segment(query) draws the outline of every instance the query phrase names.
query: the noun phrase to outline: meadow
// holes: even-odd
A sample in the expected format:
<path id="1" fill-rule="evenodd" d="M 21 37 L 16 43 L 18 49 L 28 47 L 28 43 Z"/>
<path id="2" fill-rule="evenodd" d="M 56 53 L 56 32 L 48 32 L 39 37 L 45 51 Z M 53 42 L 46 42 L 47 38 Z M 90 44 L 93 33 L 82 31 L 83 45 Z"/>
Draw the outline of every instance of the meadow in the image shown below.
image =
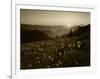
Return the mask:
<path id="1" fill-rule="evenodd" d="M 64 67 L 72 67 L 85 66 L 89 66 L 90 64 L 90 43 L 88 39 L 83 40 L 79 40 L 79 38 L 75 37 L 73 38 L 62 38 L 51 40 L 40 41 L 28 43 L 25 43 L 21 45 L 21 69 L 30 69 L 45 68 L 49 68 Z"/>

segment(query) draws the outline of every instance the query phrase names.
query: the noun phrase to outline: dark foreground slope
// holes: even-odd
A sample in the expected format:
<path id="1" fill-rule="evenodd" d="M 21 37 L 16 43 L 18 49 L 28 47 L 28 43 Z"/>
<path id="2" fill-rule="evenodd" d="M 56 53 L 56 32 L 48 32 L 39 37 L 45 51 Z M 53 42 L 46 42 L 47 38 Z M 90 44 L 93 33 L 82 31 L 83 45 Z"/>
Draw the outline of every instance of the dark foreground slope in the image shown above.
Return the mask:
<path id="1" fill-rule="evenodd" d="M 21 43 L 25 43 L 38 41 L 45 40 L 50 40 L 51 39 L 48 35 L 43 32 L 39 30 L 31 30 L 33 31 L 27 30 L 21 30 Z"/>

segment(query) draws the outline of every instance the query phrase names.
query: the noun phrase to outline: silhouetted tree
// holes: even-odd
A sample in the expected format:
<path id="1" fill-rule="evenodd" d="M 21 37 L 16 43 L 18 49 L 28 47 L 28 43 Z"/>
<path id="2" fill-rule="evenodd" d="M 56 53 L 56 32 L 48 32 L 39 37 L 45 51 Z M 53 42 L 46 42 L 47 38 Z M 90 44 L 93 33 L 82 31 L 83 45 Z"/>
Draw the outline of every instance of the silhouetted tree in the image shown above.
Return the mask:
<path id="1" fill-rule="evenodd" d="M 73 33 L 71 29 L 70 30 L 70 31 L 68 35 L 68 37 L 72 37 Z"/>

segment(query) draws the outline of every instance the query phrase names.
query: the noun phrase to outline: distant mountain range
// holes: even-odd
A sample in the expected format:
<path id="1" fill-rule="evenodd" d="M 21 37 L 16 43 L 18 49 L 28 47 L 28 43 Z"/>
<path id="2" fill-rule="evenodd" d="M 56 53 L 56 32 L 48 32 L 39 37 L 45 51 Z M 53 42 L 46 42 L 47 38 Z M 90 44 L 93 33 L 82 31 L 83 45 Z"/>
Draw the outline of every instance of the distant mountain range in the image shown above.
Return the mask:
<path id="1" fill-rule="evenodd" d="M 29 30 L 27 31 L 37 30 L 42 31 L 49 36 L 53 38 L 57 36 L 60 36 L 64 34 L 69 32 L 69 28 L 68 28 L 64 26 L 58 25 L 60 26 L 56 26 L 44 25 L 31 25 L 25 24 L 21 24 L 21 30 Z"/>
<path id="2" fill-rule="evenodd" d="M 90 24 L 82 27 L 78 26 L 74 27 L 70 29 L 63 26 L 53 26 L 39 25 L 33 25 L 21 24 L 21 41 L 22 43 L 26 42 L 30 42 L 34 41 L 32 42 L 36 41 L 47 40 L 54 39 L 55 37 L 59 37 L 64 38 L 69 37 L 67 36 L 71 33 L 69 32 L 72 31 L 72 36 L 80 36 L 80 34 L 82 38 L 82 35 L 85 36 L 89 37 L 90 32 L 89 34 L 90 30 Z"/>

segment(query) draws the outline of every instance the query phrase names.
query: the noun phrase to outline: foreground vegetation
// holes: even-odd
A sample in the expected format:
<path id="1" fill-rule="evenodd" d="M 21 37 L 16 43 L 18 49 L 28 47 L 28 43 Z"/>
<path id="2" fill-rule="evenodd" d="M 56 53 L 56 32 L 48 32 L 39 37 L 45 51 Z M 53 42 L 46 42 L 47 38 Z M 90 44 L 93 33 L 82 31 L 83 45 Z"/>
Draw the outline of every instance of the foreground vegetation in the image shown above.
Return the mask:
<path id="1" fill-rule="evenodd" d="M 44 41 L 34 42 L 30 43 L 22 44 L 21 49 L 21 69 L 26 69 L 41 68 L 63 67 L 67 67 L 82 66 L 89 66 L 90 64 L 90 57 L 89 40 L 78 40 L 78 38 L 69 38 L 65 39 L 61 39 L 51 40 Z"/>

